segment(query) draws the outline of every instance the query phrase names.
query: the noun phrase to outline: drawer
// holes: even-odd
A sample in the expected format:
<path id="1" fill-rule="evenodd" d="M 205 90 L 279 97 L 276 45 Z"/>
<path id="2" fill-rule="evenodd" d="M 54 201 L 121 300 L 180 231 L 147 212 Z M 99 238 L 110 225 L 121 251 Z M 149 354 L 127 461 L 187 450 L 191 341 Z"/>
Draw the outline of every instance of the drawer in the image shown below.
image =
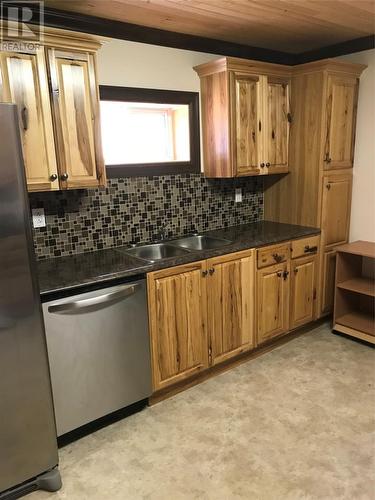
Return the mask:
<path id="1" fill-rule="evenodd" d="M 258 255 L 257 262 L 258 268 L 261 268 L 276 264 L 277 263 L 285 262 L 289 258 L 290 248 L 290 243 L 285 243 L 283 244 L 270 246 L 258 250 Z"/>
<path id="2" fill-rule="evenodd" d="M 292 241 L 291 246 L 291 255 L 292 259 L 299 257 L 317 253 L 319 249 L 320 236 L 319 235 L 315 236 Z"/>

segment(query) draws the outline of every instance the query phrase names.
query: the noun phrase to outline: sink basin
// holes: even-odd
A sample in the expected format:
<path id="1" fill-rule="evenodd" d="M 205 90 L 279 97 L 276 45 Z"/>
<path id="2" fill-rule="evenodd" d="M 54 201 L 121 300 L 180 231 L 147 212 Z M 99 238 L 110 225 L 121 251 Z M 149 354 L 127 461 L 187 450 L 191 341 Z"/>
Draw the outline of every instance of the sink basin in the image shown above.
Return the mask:
<path id="1" fill-rule="evenodd" d="M 157 260 L 184 255 L 189 252 L 187 250 L 165 243 L 159 243 L 153 244 L 140 246 L 128 249 L 123 252 L 131 255 L 151 262 L 155 262 Z"/>
<path id="2" fill-rule="evenodd" d="M 191 250 L 198 250 L 213 249 L 221 247 L 232 243 L 231 241 L 223 239 L 208 236 L 204 235 L 196 235 L 187 237 L 172 241 L 173 245 Z"/>

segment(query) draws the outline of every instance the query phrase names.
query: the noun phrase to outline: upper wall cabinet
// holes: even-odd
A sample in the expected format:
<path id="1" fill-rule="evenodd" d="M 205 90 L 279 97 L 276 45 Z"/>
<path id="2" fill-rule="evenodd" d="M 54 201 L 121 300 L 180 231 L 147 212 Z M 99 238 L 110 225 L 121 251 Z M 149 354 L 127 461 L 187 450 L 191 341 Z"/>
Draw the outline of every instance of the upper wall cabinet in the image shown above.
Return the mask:
<path id="1" fill-rule="evenodd" d="M 44 45 L 29 51 L 0 51 L 0 102 L 17 103 L 28 191 L 43 191 L 104 186 L 106 182 L 104 163 L 102 157 L 99 127 L 99 101 L 95 65 L 96 50 L 101 46 L 96 40 L 72 33 L 66 34 L 58 30 L 46 31 L 44 38 Z"/>
<path id="2" fill-rule="evenodd" d="M 210 177 L 229 177 L 263 175 L 288 172 L 288 156 L 289 126 L 291 118 L 289 107 L 290 91 L 290 67 L 231 58 L 223 58 L 194 68 L 201 78 L 201 95 L 204 163 L 205 176 Z"/>
<path id="3" fill-rule="evenodd" d="M 61 174 L 60 181 L 63 188 L 96 187 L 100 185 L 102 179 L 105 175 L 100 143 L 99 115 L 99 102 L 95 74 L 94 54 L 58 50 L 48 48 L 48 58 L 52 90 L 53 111 L 55 122 L 57 149 Z"/>
<path id="4" fill-rule="evenodd" d="M 30 53 L 0 52 L 1 81 L 0 98 L 1 102 L 15 103 L 18 107 L 19 120 L 28 190 L 33 191 L 42 191 L 59 189 L 51 112 L 50 106 L 47 75 L 43 48 Z"/>
<path id="5" fill-rule="evenodd" d="M 346 75 L 337 75 L 331 74 L 328 78 L 327 106 L 326 117 L 326 134 L 324 156 L 325 169 L 332 169 L 349 168 L 353 166 L 354 148 L 354 141 L 356 114 L 359 79 L 354 76 Z"/>

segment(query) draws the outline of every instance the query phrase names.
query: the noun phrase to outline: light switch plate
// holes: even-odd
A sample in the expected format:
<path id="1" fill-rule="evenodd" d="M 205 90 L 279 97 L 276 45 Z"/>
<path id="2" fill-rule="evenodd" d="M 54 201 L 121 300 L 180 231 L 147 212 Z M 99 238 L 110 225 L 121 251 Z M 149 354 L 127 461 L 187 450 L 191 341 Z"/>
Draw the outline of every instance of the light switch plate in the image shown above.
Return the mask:
<path id="1" fill-rule="evenodd" d="M 46 225 L 45 215 L 44 210 L 43 208 L 38 208 L 36 209 L 32 209 L 32 214 L 33 226 L 34 228 L 38 228 L 45 227 Z"/>
<path id="2" fill-rule="evenodd" d="M 238 203 L 242 202 L 242 188 L 236 188 L 235 191 L 235 202 Z"/>

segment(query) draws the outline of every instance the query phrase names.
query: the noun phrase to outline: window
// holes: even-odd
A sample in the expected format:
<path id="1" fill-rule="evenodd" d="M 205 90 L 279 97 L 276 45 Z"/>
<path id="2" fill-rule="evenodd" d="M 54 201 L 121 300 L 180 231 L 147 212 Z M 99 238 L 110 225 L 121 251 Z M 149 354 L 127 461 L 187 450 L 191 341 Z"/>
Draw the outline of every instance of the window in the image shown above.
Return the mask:
<path id="1" fill-rule="evenodd" d="M 105 86 L 100 86 L 101 110 L 101 120 L 103 151 L 108 177 L 159 175 L 200 171 L 199 136 L 198 93 Z"/>

